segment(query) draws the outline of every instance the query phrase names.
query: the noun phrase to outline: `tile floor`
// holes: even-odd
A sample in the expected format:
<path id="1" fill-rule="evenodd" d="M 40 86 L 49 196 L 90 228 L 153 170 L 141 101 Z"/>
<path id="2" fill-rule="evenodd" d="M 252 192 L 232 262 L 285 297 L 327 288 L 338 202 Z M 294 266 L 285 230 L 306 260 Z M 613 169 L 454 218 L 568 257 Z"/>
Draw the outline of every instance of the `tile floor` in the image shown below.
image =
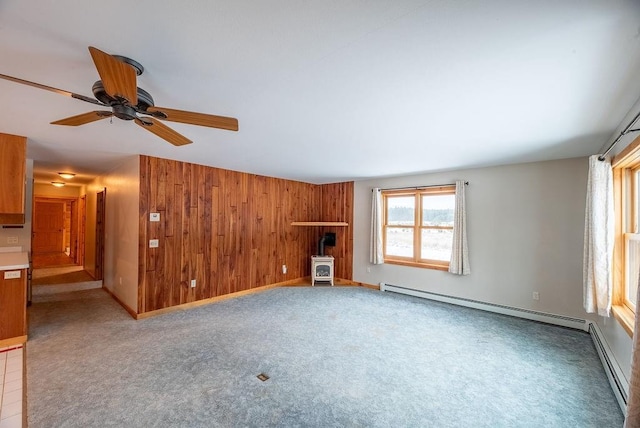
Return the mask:
<path id="1" fill-rule="evenodd" d="M 23 426 L 23 353 L 23 345 L 4 348 L 0 348 L 0 428 L 19 428 Z"/>

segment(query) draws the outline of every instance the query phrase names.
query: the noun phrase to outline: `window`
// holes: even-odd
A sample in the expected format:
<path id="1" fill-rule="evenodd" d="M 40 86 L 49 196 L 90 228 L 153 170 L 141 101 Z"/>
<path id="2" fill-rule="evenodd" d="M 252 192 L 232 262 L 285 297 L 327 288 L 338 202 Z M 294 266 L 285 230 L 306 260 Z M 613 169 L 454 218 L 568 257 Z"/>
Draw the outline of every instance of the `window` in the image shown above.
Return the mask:
<path id="1" fill-rule="evenodd" d="M 382 192 L 384 208 L 384 262 L 444 270 L 448 269 L 452 251 L 455 198 L 455 186 L 443 186 L 411 190 L 391 190 Z"/>
<path id="2" fill-rule="evenodd" d="M 613 278 L 614 283 L 613 300 L 613 313 L 630 335 L 632 335 L 635 315 L 638 284 L 640 276 L 640 139 L 637 139 L 615 157 L 612 163 L 614 180 L 615 224 L 614 271 Z"/>
<path id="3" fill-rule="evenodd" d="M 625 168 L 622 172 L 623 178 L 622 185 L 622 189 L 625 194 L 623 198 L 626 202 L 628 212 L 625 214 L 624 251 L 624 284 L 623 303 L 635 312 L 638 279 L 640 278 L 640 232 L 638 228 L 639 223 L 638 218 L 638 193 L 640 189 L 639 184 L 640 167 L 634 165 L 633 169 L 629 168 Z"/>

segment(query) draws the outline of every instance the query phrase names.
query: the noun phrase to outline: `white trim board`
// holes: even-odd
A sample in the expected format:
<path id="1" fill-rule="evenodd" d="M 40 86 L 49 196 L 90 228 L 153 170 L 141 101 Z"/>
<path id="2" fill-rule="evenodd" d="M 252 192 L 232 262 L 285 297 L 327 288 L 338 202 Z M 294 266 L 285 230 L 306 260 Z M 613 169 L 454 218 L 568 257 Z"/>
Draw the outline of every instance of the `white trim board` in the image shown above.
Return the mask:
<path id="1" fill-rule="evenodd" d="M 581 319 L 503 305 L 490 303 L 409 288 L 391 284 L 380 283 L 380 291 L 394 292 L 442 302 L 526 319 L 585 331 L 590 334 L 613 392 L 623 413 L 626 413 L 626 398 L 628 394 L 628 382 L 625 377 L 611 350 L 597 324 Z"/>

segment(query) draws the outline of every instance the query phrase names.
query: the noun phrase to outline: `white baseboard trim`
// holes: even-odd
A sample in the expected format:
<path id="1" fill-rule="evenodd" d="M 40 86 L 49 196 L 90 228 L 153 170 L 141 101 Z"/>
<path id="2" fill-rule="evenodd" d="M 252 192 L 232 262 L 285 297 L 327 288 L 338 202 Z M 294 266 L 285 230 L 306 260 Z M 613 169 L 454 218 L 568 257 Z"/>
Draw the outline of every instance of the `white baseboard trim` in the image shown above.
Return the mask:
<path id="1" fill-rule="evenodd" d="M 585 331 L 590 334 L 614 394 L 622 411 L 626 414 L 626 404 L 628 392 L 628 383 L 611 350 L 597 324 L 581 319 L 514 307 L 490 303 L 409 288 L 391 284 L 380 283 L 380 290 L 399 293 L 481 310 L 562 326 Z"/>

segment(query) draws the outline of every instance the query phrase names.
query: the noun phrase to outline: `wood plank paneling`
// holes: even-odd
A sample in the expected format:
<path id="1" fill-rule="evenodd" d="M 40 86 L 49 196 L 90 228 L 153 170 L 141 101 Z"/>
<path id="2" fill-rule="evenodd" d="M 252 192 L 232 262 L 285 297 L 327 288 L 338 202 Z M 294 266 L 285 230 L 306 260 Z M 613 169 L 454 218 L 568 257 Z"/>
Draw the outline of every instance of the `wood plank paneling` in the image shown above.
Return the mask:
<path id="1" fill-rule="evenodd" d="M 342 227 L 334 227 L 330 226 L 320 227 L 309 227 L 309 229 L 321 229 L 321 235 L 327 232 L 331 232 L 336 233 L 336 247 L 325 247 L 325 254 L 334 256 L 334 275 L 338 278 L 352 280 L 353 250 L 353 212 L 354 182 L 343 182 L 341 183 L 326 184 L 321 186 L 321 221 L 334 222 L 332 221 L 346 222 L 350 226 Z"/>
<path id="2" fill-rule="evenodd" d="M 352 259 L 353 183 L 317 185 L 220 169 L 170 160 L 141 156 L 140 177 L 139 307 L 138 312 L 143 313 L 281 282 L 310 275 L 310 255 L 315 254 L 318 240 L 325 231 L 337 232 L 337 246 L 326 250 L 336 258 L 336 277 L 352 279 Z M 296 221 L 342 221 L 350 223 L 348 227 L 297 227 L 290 224 Z M 149 212 L 161 212 L 161 222 L 149 222 Z M 149 239 L 159 239 L 159 248 L 148 248 Z M 287 274 L 283 274 L 281 268 L 284 263 L 288 268 Z M 196 279 L 196 288 L 189 287 L 192 279 Z"/>

